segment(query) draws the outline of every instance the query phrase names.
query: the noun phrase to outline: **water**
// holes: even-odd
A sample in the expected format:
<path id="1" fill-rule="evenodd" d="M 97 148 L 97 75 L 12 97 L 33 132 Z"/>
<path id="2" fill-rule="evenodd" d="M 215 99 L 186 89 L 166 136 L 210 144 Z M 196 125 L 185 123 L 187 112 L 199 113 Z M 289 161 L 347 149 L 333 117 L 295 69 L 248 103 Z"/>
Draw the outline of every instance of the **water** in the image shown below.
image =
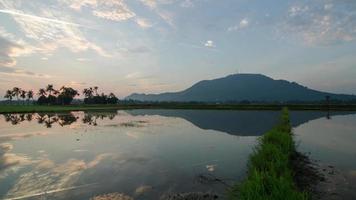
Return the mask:
<path id="1" fill-rule="evenodd" d="M 193 192 L 207 192 L 218 194 L 220 199 L 224 199 L 227 187 L 245 178 L 247 160 L 259 136 L 271 128 L 278 121 L 279 111 L 233 111 L 189 110 L 132 110 L 130 111 L 93 112 L 80 112 L 49 114 L 22 114 L 0 115 L 0 199 L 88 199 L 101 195 L 102 199 L 159 199 L 170 194 Z M 308 151 L 311 139 L 303 136 L 320 127 L 303 130 L 303 126 L 322 120 L 321 125 L 331 121 L 325 118 L 326 112 L 291 112 L 291 119 L 299 138 L 305 147 L 300 145 L 303 150 Z M 345 166 L 349 168 L 355 166 L 347 159 L 354 154 L 339 153 L 345 156 Z M 339 135 L 348 138 L 352 131 Z M 337 145 L 342 146 L 343 142 L 341 138 Z M 352 140 L 348 140 L 346 144 L 352 144 Z M 348 113 L 331 113 L 339 115 Z M 350 130 L 356 130 L 354 126 Z"/>
<path id="2" fill-rule="evenodd" d="M 327 182 L 321 184 L 321 190 L 326 192 L 325 199 L 356 199 L 356 114 L 350 114 L 346 115 L 337 115 L 330 118 L 320 118 L 301 125 L 295 128 L 296 140 L 299 143 L 298 148 L 300 152 L 310 153 L 309 157 L 317 162 L 324 170 L 327 180 Z"/>

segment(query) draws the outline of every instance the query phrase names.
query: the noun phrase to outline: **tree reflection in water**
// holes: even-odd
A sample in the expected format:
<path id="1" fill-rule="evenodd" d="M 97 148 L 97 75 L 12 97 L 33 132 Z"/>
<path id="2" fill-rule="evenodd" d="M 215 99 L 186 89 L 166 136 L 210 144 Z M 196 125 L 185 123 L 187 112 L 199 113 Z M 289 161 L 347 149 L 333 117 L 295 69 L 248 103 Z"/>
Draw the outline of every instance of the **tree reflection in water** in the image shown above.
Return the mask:
<path id="1" fill-rule="evenodd" d="M 45 127 L 50 128 L 54 125 L 52 124 L 57 124 L 63 127 L 63 126 L 67 126 L 72 124 L 78 121 L 79 117 L 77 113 L 29 113 L 25 114 L 3 114 L 5 121 L 10 123 L 13 125 L 17 125 L 25 121 L 31 122 L 34 119 L 36 119 L 38 124 L 43 124 Z M 84 114 L 81 120 L 82 123 L 85 124 L 89 125 L 96 126 L 98 125 L 97 121 L 99 120 L 103 120 L 107 118 L 110 120 L 113 120 L 117 114 L 117 110 L 112 112 L 105 113 L 101 112 L 84 112 Z"/>

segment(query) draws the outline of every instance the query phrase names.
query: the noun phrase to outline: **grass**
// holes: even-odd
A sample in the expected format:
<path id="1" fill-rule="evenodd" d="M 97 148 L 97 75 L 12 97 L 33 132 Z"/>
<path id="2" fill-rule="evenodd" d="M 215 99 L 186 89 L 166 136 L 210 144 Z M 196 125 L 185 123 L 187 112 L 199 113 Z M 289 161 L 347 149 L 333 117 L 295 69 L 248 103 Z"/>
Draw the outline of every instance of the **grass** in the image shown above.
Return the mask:
<path id="1" fill-rule="evenodd" d="M 259 140 L 259 144 L 250 158 L 248 166 L 248 177 L 240 184 L 235 185 L 229 192 L 230 200 L 300 200 L 309 199 L 309 195 L 305 192 L 299 191 L 294 183 L 292 166 L 291 165 L 291 157 L 295 150 L 295 145 L 293 140 L 293 136 L 291 132 L 291 128 L 288 111 L 287 109 L 283 109 L 280 121 L 274 128 L 263 135 Z"/>
<path id="2" fill-rule="evenodd" d="M 351 104 L 347 105 L 345 104 L 331 105 L 327 108 L 326 105 L 318 104 L 287 104 L 289 105 L 276 104 L 218 104 L 176 103 L 156 103 L 152 104 L 128 104 L 106 105 L 70 105 L 66 106 L 56 105 L 51 106 L 29 105 L 0 105 L 0 113 L 18 113 L 41 112 L 54 112 L 77 111 L 100 110 L 129 109 L 195 109 L 228 110 L 280 110 L 284 107 L 287 107 L 292 110 L 327 110 L 352 111 L 356 111 L 356 105 Z"/>

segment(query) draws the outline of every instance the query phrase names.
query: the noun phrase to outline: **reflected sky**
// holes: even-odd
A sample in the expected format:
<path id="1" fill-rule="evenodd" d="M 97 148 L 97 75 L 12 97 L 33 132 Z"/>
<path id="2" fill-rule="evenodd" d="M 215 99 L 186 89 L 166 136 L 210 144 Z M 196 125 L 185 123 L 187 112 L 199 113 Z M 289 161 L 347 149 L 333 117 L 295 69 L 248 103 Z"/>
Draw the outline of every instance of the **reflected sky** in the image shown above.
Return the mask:
<path id="1" fill-rule="evenodd" d="M 68 114 L 60 113 L 56 114 L 8 115 L 0 117 L 0 199 L 39 199 L 43 198 L 52 199 L 102 199 L 106 198 L 159 199 L 160 196 L 172 193 L 189 192 L 197 191 L 202 192 L 213 192 L 223 196 L 227 186 L 243 178 L 248 157 L 256 141 L 256 137 L 239 137 L 212 130 L 204 130 L 181 118 L 169 117 L 154 115 L 132 115 L 126 112 L 119 111 L 113 115 L 99 112 L 93 113 L 75 112 Z M 214 181 L 211 177 L 216 177 L 224 183 Z"/>
<path id="2" fill-rule="evenodd" d="M 12 114 L 0 115 L 0 199 L 138 199 L 157 199 L 179 193 L 200 192 L 206 192 L 218 194 L 223 200 L 228 186 L 245 177 L 248 156 L 253 150 L 257 137 L 272 127 L 278 119 L 279 112 L 271 111 L 215 111 L 171 110 L 133 110 L 129 111 L 50 113 L 26 114 Z M 334 120 L 338 121 L 340 115 L 349 113 L 330 113 L 331 120 L 326 119 L 327 113 L 323 112 L 299 112 L 291 112 L 292 124 L 297 127 L 296 131 L 300 132 L 303 123 L 312 124 L 319 119 L 321 124 L 327 124 Z M 336 147 L 342 145 L 353 150 L 352 140 L 343 142 L 339 137 L 340 143 L 335 143 Z M 348 137 L 355 128 L 348 123 L 349 133 L 345 129 L 340 129 L 342 137 Z M 342 150 L 340 154 L 347 155 Z M 305 142 L 307 146 L 312 144 Z"/>
<path id="3" fill-rule="evenodd" d="M 307 123 L 295 128 L 296 138 L 299 143 L 299 147 L 302 151 L 311 152 L 311 156 L 315 159 L 319 160 L 324 163 L 336 166 L 342 169 L 352 169 L 356 170 L 356 114 L 349 114 L 351 115 L 335 116 L 330 119 L 322 118 Z"/>
<path id="4" fill-rule="evenodd" d="M 310 154 L 310 158 L 317 161 L 323 170 L 321 171 L 326 174 L 327 182 L 319 184 L 323 191 L 326 191 L 325 199 L 334 199 L 351 200 L 356 199 L 356 144 L 356 114 L 350 114 L 348 115 L 344 115 L 334 116 L 330 118 L 322 118 L 314 120 L 296 127 L 294 130 L 298 144 L 298 149 L 302 152 Z"/>

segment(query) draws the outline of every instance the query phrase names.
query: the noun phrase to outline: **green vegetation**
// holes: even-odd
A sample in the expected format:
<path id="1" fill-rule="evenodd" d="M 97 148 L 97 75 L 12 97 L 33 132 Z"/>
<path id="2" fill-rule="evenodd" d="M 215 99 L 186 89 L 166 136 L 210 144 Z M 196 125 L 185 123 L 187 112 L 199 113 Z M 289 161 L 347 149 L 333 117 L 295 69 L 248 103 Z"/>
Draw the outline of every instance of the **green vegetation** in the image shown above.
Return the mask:
<path id="1" fill-rule="evenodd" d="M 179 103 L 156 103 L 152 104 L 142 103 L 131 103 L 119 102 L 119 104 L 92 104 L 62 105 L 5 105 L 7 104 L 0 105 L 0 113 L 18 113 L 41 112 L 50 112 L 73 111 L 100 110 L 106 110 L 129 109 L 178 109 L 211 110 L 279 110 L 283 107 L 287 107 L 291 110 L 321 110 L 344 111 L 356 111 L 356 105 L 330 105 L 328 108 L 324 105 L 284 105 L 262 104 L 251 104 L 247 105 L 235 104 L 201 104 Z"/>
<path id="2" fill-rule="evenodd" d="M 59 89 L 55 89 L 52 84 L 48 84 L 45 88 L 40 88 L 37 93 L 38 97 L 36 104 L 41 105 L 70 105 L 76 96 L 80 95 L 78 91 L 70 87 L 63 86 Z M 97 86 L 93 87 L 83 89 L 83 95 L 85 96 L 84 101 L 85 104 L 115 104 L 118 102 L 118 98 L 112 93 L 108 95 L 102 93 L 99 95 Z M 18 104 L 22 98 L 22 104 L 25 104 L 25 99 L 27 100 L 27 104 L 30 104 L 30 100 L 34 98 L 34 93 L 32 90 L 26 91 L 18 87 L 15 87 L 11 90 L 7 90 L 4 96 L 4 98 L 8 100 L 8 104 L 12 104 L 13 99 L 15 96 Z"/>
<path id="3" fill-rule="evenodd" d="M 239 199 L 240 200 L 299 200 L 308 199 L 309 197 L 307 193 L 298 190 L 293 179 L 293 172 L 291 164 L 291 157 L 295 151 L 295 145 L 293 139 L 289 117 L 287 109 L 283 109 L 280 121 L 274 128 L 262 136 L 259 141 L 259 145 L 251 156 L 249 162 L 247 178 L 240 184 L 233 187 L 229 194 L 231 200 Z"/>

